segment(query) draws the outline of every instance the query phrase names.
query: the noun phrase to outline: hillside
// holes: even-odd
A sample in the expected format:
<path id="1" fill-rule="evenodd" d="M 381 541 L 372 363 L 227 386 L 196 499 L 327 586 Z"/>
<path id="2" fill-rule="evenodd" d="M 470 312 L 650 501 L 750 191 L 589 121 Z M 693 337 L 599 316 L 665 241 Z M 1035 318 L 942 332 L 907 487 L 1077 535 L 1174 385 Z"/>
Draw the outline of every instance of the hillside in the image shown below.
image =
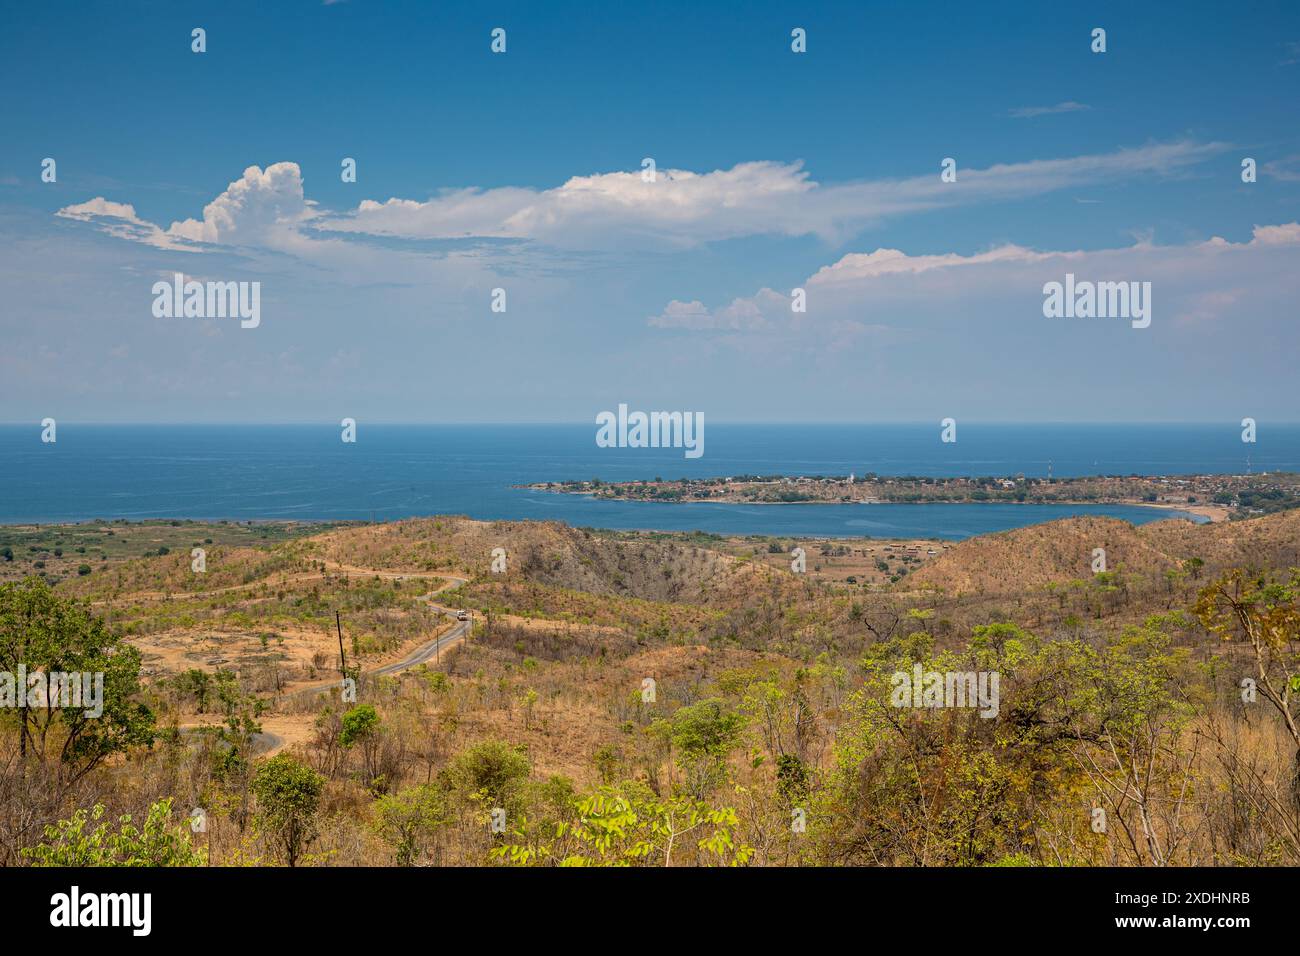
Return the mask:
<path id="1" fill-rule="evenodd" d="M 279 851 L 250 817 L 250 787 L 273 753 L 322 781 L 310 846 L 321 866 L 406 862 L 482 865 L 502 846 L 545 848 L 580 824 L 584 796 L 612 794 L 643 812 L 725 820 L 738 859 L 765 865 L 864 863 L 983 864 L 1009 860 L 1150 865 L 1150 848 L 1091 831 L 1088 807 L 1099 802 L 1138 829 L 1131 803 L 1105 804 L 1138 758 L 1154 824 L 1178 840 L 1177 863 L 1300 860 L 1283 819 L 1296 744 L 1268 705 L 1242 709 L 1237 681 L 1255 669 L 1250 642 L 1231 639 L 1237 617 L 1215 617 L 1209 584 L 1241 567 L 1256 567 L 1281 585 L 1300 560 L 1300 514 L 1198 526 L 1177 519 L 1136 527 L 1113 519 L 1068 519 L 946 545 L 931 542 L 817 541 L 589 531 L 556 523 L 480 522 L 457 516 L 253 534 L 210 526 L 115 525 L 111 548 L 85 575 L 47 569 L 55 591 L 36 578 L 0 586 L 0 648 L 24 642 L 26 608 L 65 601 L 59 620 L 89 615 L 138 684 L 131 693 L 153 730 L 63 781 L 63 756 L 28 763 L 49 776 L 40 806 L 18 815 L 0 790 L 0 852 L 10 863 L 52 823 L 97 800 L 113 814 L 142 812 L 163 796 L 206 809 L 217 824 L 203 850 L 220 863 L 275 859 Z M 959 708 L 900 710 L 890 703 L 890 678 L 918 666 L 942 673 L 998 672 L 1002 694 L 990 720 Z M 1264 665 L 1283 686 L 1300 670 L 1300 610 L 1270 625 L 1281 641 Z M 39 530 L 48 542 L 109 539 L 103 528 Z M 517 822 L 508 836 L 490 836 L 483 815 L 498 804 Z M 1160 747 L 1117 735 L 1116 727 L 1157 727 Z M 1248 825 L 1232 822 L 1237 800 L 1263 808 Z M 788 830 L 791 808 L 808 810 L 807 834 Z M 719 862 L 694 843 L 680 863 Z M 206 568 L 196 573 L 186 542 L 206 548 Z M 790 550 L 806 549 L 807 573 L 791 571 Z M 1092 549 L 1106 549 L 1108 572 L 1092 573 Z M 1213 784 L 1185 793 L 1185 773 Z M 0 724 L 0 745 L 14 750 L 14 735 Z M 344 699 L 343 665 L 357 695 Z M 1300 602 L 1300 589 L 1269 600 Z"/>
<path id="2" fill-rule="evenodd" d="M 956 543 L 911 576 L 910 583 L 940 587 L 952 594 L 1006 595 L 1030 592 L 1092 576 L 1093 549 L 1105 548 L 1107 570 L 1123 575 L 1153 580 L 1184 570 L 1189 559 L 1198 558 L 1205 564 L 1200 573 L 1207 576 L 1231 566 L 1285 567 L 1300 566 L 1300 512 L 1289 511 L 1251 520 L 1197 525 L 1178 518 L 1137 526 L 1111 518 L 1071 518 L 979 537 Z"/>
<path id="3" fill-rule="evenodd" d="M 695 604 L 729 602 L 749 585 L 754 569 L 719 552 L 689 545 L 666 535 L 630 535 L 618 538 L 553 522 L 482 522 L 459 517 L 412 520 L 338 530 L 310 540 L 306 554 L 346 564 L 370 568 L 449 570 L 488 580 L 498 577 L 490 571 L 494 548 L 505 549 L 506 569 L 499 580 L 518 580 L 600 596 L 613 596 Z"/>

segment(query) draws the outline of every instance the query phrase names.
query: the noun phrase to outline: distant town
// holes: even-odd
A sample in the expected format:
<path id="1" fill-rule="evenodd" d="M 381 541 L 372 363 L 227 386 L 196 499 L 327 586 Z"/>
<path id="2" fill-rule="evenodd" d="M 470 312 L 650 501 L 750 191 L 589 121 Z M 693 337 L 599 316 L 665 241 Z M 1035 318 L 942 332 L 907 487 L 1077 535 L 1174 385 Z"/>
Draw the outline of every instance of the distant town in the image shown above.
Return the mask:
<path id="1" fill-rule="evenodd" d="M 960 477 L 882 476 L 872 473 L 837 476 L 807 475 L 740 475 L 723 477 L 614 482 L 593 480 L 533 483 L 526 488 L 610 499 L 672 502 L 803 503 L 954 503 L 961 502 L 1135 504 L 1174 508 L 1217 520 L 1239 519 L 1300 507 L 1300 474 L 1287 472 L 1240 475 L 1104 476 L 1045 478 L 1020 475 L 1001 477 Z"/>

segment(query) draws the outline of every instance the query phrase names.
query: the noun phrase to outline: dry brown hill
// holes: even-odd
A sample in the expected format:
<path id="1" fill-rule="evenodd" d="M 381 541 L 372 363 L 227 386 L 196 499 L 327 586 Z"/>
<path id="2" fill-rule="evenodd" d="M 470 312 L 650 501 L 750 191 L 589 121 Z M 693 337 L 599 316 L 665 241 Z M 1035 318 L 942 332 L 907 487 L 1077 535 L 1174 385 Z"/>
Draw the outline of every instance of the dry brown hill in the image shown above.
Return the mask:
<path id="1" fill-rule="evenodd" d="M 357 567 L 459 572 L 476 579 L 500 582 L 519 580 L 593 594 L 687 603 L 729 603 L 758 576 L 765 576 L 771 572 L 718 552 L 658 536 L 611 537 L 553 522 L 483 522 L 461 517 L 440 517 L 337 530 L 309 541 L 310 554 Z M 490 573 L 493 549 L 505 548 L 508 569 L 503 576 Z"/>
<path id="2" fill-rule="evenodd" d="M 1070 518 L 969 539 L 953 546 L 909 576 L 909 586 L 930 585 L 943 588 L 950 594 L 1004 594 L 1021 593 L 1092 576 L 1093 549 L 1105 548 L 1107 569 L 1124 575 L 1156 580 L 1169 571 L 1181 570 L 1188 559 L 1199 558 L 1204 562 L 1203 575 L 1231 566 L 1284 567 L 1300 565 L 1300 511 L 1291 511 L 1245 521 L 1196 525 L 1183 519 L 1162 520 L 1138 527 L 1113 518 Z"/>

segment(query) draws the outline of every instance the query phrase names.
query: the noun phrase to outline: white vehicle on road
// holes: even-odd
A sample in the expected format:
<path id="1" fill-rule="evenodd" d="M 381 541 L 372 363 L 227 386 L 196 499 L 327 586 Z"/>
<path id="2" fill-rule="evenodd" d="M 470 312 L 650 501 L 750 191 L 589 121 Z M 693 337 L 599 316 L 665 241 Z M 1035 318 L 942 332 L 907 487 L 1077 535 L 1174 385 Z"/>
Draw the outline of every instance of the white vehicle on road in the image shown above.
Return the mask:
<path id="1" fill-rule="evenodd" d="M 459 621 L 468 621 L 470 618 L 470 613 L 466 610 L 459 610 L 456 614 L 456 619 Z"/>

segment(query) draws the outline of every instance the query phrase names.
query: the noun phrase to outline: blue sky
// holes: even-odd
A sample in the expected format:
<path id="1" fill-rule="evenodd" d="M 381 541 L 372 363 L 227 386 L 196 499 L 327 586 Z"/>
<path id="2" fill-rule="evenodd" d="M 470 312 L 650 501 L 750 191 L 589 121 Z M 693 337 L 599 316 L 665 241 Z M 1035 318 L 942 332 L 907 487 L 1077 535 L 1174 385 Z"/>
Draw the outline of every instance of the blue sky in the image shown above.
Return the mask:
<path id="1" fill-rule="evenodd" d="M 0 266 L 1 420 L 188 421 L 586 421 L 621 402 L 735 421 L 1081 420 L 1297 420 L 1294 366 L 1300 222 L 1300 9 L 1294 4 L 775 4 L 436 4 L 341 2 L 8 4 L 0 16 Z M 1088 279 L 1152 282 L 1153 324 L 1044 318 L 1042 285 L 1069 272 Z M 178 271 L 197 280 L 261 281 L 262 324 L 153 316 L 151 284 Z M 357 183 L 340 181 L 341 158 L 357 159 Z M 493 27 L 507 30 L 506 54 L 488 50 Z M 793 288 L 807 289 L 808 313 L 790 312 Z M 939 182 L 942 158 L 957 160 L 957 182 Z M 491 289 L 507 289 L 507 312 L 490 312 Z M 207 30 L 207 52 L 191 53 L 191 28 Z M 792 28 L 807 30 L 807 53 L 790 51 Z M 1258 181 L 1241 182 L 1242 158 L 1257 160 Z M 1107 30 L 1105 54 L 1090 51 L 1092 28 Z M 41 182 L 42 158 L 57 160 L 57 182 Z M 641 183 L 642 158 L 655 158 L 657 182 Z"/>

